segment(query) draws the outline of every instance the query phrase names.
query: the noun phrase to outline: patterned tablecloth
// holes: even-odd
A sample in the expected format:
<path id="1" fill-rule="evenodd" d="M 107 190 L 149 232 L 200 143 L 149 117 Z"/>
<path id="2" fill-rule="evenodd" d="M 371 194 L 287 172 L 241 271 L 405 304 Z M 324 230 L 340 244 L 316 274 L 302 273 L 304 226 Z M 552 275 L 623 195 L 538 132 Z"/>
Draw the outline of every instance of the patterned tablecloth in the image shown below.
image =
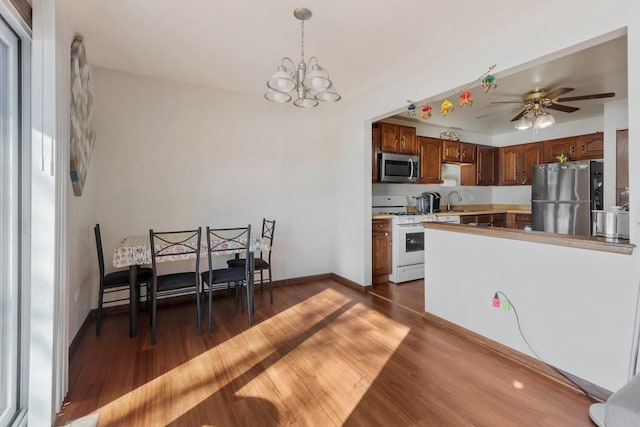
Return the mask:
<path id="1" fill-rule="evenodd" d="M 114 251 L 113 264 L 115 268 L 128 267 L 132 265 L 138 265 L 151 264 L 151 251 L 149 235 L 133 235 L 127 237 L 121 241 Z M 218 247 L 226 250 L 211 253 L 217 255 L 229 255 L 243 252 L 246 239 L 236 243 L 232 242 L 223 242 L 211 240 L 212 247 Z M 270 249 L 268 244 L 261 238 L 251 238 L 250 252 L 261 251 Z M 193 258 L 193 254 L 187 254 L 177 253 L 170 256 L 164 256 L 156 259 L 157 262 L 176 261 Z M 200 252 L 203 257 L 207 254 L 207 243 L 204 237 L 201 242 L 201 247 Z M 156 249 L 158 249 L 158 243 L 156 243 Z"/>

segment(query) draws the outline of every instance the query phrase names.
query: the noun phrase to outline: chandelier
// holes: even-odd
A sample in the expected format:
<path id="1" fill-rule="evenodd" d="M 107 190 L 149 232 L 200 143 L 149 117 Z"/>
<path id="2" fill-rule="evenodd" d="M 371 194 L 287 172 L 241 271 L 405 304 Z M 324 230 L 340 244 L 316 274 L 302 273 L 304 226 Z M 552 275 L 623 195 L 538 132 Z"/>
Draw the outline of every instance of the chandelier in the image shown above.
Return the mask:
<path id="1" fill-rule="evenodd" d="M 303 108 L 311 108 L 318 105 L 318 101 L 327 102 L 336 102 L 342 98 L 334 88 L 326 69 L 320 66 L 316 57 L 311 57 L 307 65 L 304 60 L 304 21 L 311 18 L 312 12 L 305 8 L 296 8 L 293 14 L 301 23 L 301 59 L 297 66 L 290 58 L 284 57 L 276 71 L 267 82 L 268 91 L 265 95 L 266 99 L 273 102 L 284 103 L 289 101 L 295 96 L 294 105 Z"/>

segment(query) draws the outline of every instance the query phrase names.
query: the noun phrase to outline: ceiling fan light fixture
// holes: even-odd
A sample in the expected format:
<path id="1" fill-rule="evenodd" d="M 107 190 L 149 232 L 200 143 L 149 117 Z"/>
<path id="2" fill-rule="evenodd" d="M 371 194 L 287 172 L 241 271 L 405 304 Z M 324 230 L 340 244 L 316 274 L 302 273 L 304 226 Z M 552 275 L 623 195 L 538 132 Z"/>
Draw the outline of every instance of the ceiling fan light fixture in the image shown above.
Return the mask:
<path id="1" fill-rule="evenodd" d="M 530 129 L 533 125 L 532 120 L 526 117 L 527 116 L 522 116 L 515 124 L 515 129 L 520 130 L 525 130 Z"/>
<path id="2" fill-rule="evenodd" d="M 546 112 L 541 113 L 543 114 L 538 115 L 533 125 L 534 129 L 543 129 L 551 126 L 556 123 L 555 122 L 555 118 L 550 114 Z"/>

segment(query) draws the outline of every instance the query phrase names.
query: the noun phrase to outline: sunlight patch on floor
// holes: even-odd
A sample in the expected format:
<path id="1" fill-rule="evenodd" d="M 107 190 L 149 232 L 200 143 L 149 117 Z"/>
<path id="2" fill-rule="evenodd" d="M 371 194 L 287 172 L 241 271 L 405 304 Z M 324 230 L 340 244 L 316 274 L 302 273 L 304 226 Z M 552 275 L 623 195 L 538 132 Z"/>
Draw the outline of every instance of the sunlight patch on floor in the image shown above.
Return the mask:
<path id="1" fill-rule="evenodd" d="M 232 424 L 223 409 L 230 394 L 238 397 L 237 405 L 250 405 L 252 411 L 277 420 L 279 414 L 296 411 L 311 425 L 314 420 L 325 419 L 331 424 L 341 424 L 349 415 L 383 368 L 385 364 L 409 332 L 409 328 L 355 302 L 347 296 L 333 289 L 327 289 L 260 323 L 98 409 L 103 424 L 107 425 L 124 421 L 133 414 L 151 425 L 185 422 L 192 408 L 202 404 L 211 415 L 213 424 Z M 131 402 L 143 402 L 135 408 Z M 206 377 L 201 372 L 211 372 Z"/>

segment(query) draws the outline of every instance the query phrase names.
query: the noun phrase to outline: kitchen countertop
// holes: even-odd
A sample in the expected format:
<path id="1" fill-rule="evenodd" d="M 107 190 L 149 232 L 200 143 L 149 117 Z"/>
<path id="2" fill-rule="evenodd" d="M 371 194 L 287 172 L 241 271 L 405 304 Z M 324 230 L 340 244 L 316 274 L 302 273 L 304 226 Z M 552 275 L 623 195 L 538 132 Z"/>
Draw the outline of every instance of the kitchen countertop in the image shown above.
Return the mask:
<path id="1" fill-rule="evenodd" d="M 479 235 L 498 238 L 527 241 L 539 243 L 570 247 L 615 253 L 628 255 L 632 254 L 635 245 L 624 239 L 609 239 L 600 237 L 573 235 L 568 235 L 534 231 L 528 231 L 498 227 L 477 227 L 465 225 L 435 222 L 421 222 L 425 228 L 445 231 Z"/>
<path id="2" fill-rule="evenodd" d="M 531 214 L 531 209 L 530 205 L 498 204 L 494 205 L 455 205 L 452 207 L 453 211 L 442 211 L 435 214 L 437 216 L 457 216 L 476 215 L 491 214 L 506 213 L 527 214 Z M 372 216 L 373 220 L 393 219 L 394 215 L 387 215 L 377 214 Z M 407 211 L 415 211 L 415 206 L 409 206 Z"/>
<path id="3" fill-rule="evenodd" d="M 530 205 L 506 205 L 508 204 L 501 205 L 495 204 L 497 205 L 453 205 L 451 211 L 442 211 L 435 214 L 438 216 L 443 216 L 458 215 L 462 216 L 471 215 L 496 214 L 501 213 L 510 213 L 531 214 L 531 209 Z"/>

